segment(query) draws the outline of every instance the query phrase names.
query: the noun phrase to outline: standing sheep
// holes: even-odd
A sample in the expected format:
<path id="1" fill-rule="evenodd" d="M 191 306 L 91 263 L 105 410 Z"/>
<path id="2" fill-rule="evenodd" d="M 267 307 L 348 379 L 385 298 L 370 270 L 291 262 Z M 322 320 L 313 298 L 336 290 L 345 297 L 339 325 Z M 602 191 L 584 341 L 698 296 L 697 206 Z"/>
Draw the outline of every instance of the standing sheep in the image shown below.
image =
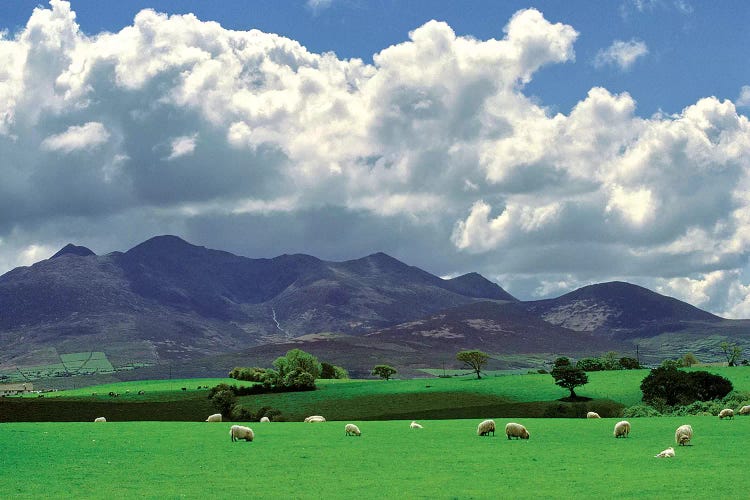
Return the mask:
<path id="1" fill-rule="evenodd" d="M 509 441 L 513 437 L 528 440 L 530 436 L 528 431 L 523 425 L 516 423 L 508 423 L 505 427 L 505 433 Z"/>
<path id="2" fill-rule="evenodd" d="M 410 425 L 410 428 L 413 429 L 422 429 L 423 427 L 423 426 L 415 421 L 412 421 Z"/>
<path id="3" fill-rule="evenodd" d="M 627 421 L 620 421 L 615 425 L 613 434 L 616 439 L 622 437 L 627 438 L 631 429 L 630 423 Z"/>
<path id="4" fill-rule="evenodd" d="M 206 422 L 222 422 L 222 415 L 218 413 L 217 414 L 213 414 L 207 417 Z"/>
<path id="5" fill-rule="evenodd" d="M 688 445 L 691 440 L 693 436 L 693 428 L 689 425 L 685 424 L 677 428 L 675 432 L 675 440 L 678 445 L 683 446 Z"/>
<path id="6" fill-rule="evenodd" d="M 304 419 L 304 422 L 309 423 L 313 423 L 326 422 L 326 420 L 324 417 L 315 415 L 317 416 L 310 416 Z"/>
<path id="7" fill-rule="evenodd" d="M 230 431 L 231 441 L 233 442 L 244 439 L 247 442 L 252 442 L 254 438 L 254 432 L 249 427 L 237 425 L 231 425 Z"/>
<path id="8" fill-rule="evenodd" d="M 482 436 L 488 436 L 490 431 L 494 437 L 495 433 L 495 424 L 494 420 L 488 419 L 480 423 L 477 428 L 477 435 Z"/>
<path id="9" fill-rule="evenodd" d="M 270 420 L 267 416 L 265 416 L 260 419 L 261 424 L 262 423 L 266 423 L 271 421 Z"/>
<path id="10" fill-rule="evenodd" d="M 597 419 L 601 418 L 599 414 L 595 412 L 591 411 L 587 413 L 586 418 L 589 419 Z"/>
<path id="11" fill-rule="evenodd" d="M 734 413 L 733 409 L 725 408 L 720 411 L 718 415 L 719 419 L 725 419 L 723 418 L 733 419 L 734 417 Z"/>
<path id="12" fill-rule="evenodd" d="M 671 458 L 675 456 L 675 452 L 673 448 L 669 447 L 658 454 L 654 456 L 660 458 Z"/>
<path id="13" fill-rule="evenodd" d="M 106 422 L 106 418 L 104 417 L 99 417 L 95 418 L 94 422 Z"/>
<path id="14" fill-rule="evenodd" d="M 345 429 L 345 434 L 348 436 L 361 436 L 361 432 L 357 425 L 353 424 L 346 424 Z"/>
<path id="15" fill-rule="evenodd" d="M 738 413 L 741 415 L 746 415 L 750 414 L 750 405 L 745 405 L 740 409 Z"/>

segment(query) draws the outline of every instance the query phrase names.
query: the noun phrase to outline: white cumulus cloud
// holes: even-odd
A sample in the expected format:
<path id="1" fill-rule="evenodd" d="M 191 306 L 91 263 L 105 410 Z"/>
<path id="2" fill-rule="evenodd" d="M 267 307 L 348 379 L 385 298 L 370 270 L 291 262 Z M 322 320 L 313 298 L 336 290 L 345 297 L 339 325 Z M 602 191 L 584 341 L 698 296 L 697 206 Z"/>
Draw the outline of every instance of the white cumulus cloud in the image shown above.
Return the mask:
<path id="1" fill-rule="evenodd" d="M 89 122 L 80 126 L 69 126 L 65 132 L 47 137 L 41 143 L 41 148 L 51 151 L 59 151 L 65 153 L 69 153 L 79 150 L 91 150 L 107 142 L 110 135 L 102 123 L 94 122 Z"/>
<path id="2" fill-rule="evenodd" d="M 648 48 L 645 42 L 638 40 L 632 39 L 628 41 L 616 40 L 608 48 L 599 50 L 594 59 L 594 66 L 601 67 L 611 65 L 615 66 L 624 71 L 629 70 L 638 59 L 643 57 L 649 53 Z"/>

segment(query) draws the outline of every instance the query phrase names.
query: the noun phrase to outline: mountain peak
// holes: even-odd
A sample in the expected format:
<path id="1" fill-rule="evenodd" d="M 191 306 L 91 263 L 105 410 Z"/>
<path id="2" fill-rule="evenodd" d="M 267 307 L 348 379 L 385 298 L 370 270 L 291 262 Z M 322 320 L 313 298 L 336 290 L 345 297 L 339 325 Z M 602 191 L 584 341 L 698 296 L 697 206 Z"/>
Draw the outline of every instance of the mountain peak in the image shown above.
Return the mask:
<path id="1" fill-rule="evenodd" d="M 518 300 L 498 285 L 476 272 L 471 272 L 446 281 L 447 288 L 467 296 L 478 298 L 485 298 L 517 302 Z"/>
<path id="2" fill-rule="evenodd" d="M 95 253 L 86 247 L 82 246 L 78 246 L 70 243 L 61 248 L 57 253 L 50 257 L 50 261 L 52 259 L 58 258 L 64 255 L 73 255 L 85 257 L 86 256 L 96 255 Z"/>
<path id="3" fill-rule="evenodd" d="M 151 253 L 172 252 L 187 249 L 200 248 L 189 243 L 180 237 L 172 235 L 159 235 L 151 238 L 130 249 L 127 253 L 139 253 L 145 251 Z"/>

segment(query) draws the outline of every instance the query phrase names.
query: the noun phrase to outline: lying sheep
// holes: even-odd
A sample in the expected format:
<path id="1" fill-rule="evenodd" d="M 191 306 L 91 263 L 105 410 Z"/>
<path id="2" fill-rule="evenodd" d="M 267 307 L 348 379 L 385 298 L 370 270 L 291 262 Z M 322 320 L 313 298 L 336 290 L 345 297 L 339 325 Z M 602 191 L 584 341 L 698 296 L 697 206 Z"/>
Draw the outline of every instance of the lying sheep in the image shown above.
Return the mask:
<path id="1" fill-rule="evenodd" d="M 106 418 L 104 417 L 98 417 L 94 419 L 94 422 L 106 422 Z"/>
<path id="2" fill-rule="evenodd" d="M 678 445 L 683 446 L 688 445 L 691 440 L 693 436 L 693 428 L 689 425 L 685 424 L 678 427 L 675 432 L 675 440 Z"/>
<path id="3" fill-rule="evenodd" d="M 669 447 L 658 454 L 654 456 L 660 458 L 671 458 L 675 456 L 675 452 L 673 448 Z"/>
<path id="4" fill-rule="evenodd" d="M 733 419 L 734 417 L 734 413 L 733 409 L 726 408 L 722 410 L 721 410 L 718 415 L 719 419 L 725 419 L 723 418 Z"/>
<path id="5" fill-rule="evenodd" d="M 480 423 L 477 428 L 477 434 L 480 436 L 488 436 L 490 431 L 494 437 L 495 433 L 495 424 L 494 420 L 488 419 Z"/>
<path id="6" fill-rule="evenodd" d="M 254 433 L 249 427 L 237 425 L 231 425 L 230 431 L 231 441 L 233 442 L 244 439 L 248 442 L 252 442 L 254 438 Z"/>
<path id="7" fill-rule="evenodd" d="M 597 419 L 601 418 L 599 414 L 595 412 L 591 411 L 587 413 L 586 418 L 591 419 Z"/>
<path id="8" fill-rule="evenodd" d="M 308 423 L 325 422 L 327 421 L 324 417 L 315 415 L 317 416 L 310 416 L 304 419 L 304 422 Z"/>
<path id="9" fill-rule="evenodd" d="M 513 437 L 528 440 L 530 436 L 528 431 L 523 425 L 516 423 L 508 423 L 505 427 L 505 434 L 509 440 Z"/>
<path id="10" fill-rule="evenodd" d="M 741 415 L 746 415 L 750 414 L 750 405 L 746 405 L 741 408 L 738 413 Z"/>
<path id="11" fill-rule="evenodd" d="M 625 437 L 624 438 L 628 437 L 629 433 L 631 429 L 630 423 L 627 421 L 620 421 L 615 425 L 613 433 L 615 438 Z"/>
<path id="12" fill-rule="evenodd" d="M 207 417 L 206 422 L 222 422 L 222 415 L 219 413 L 215 414 L 213 414 Z"/>
<path id="13" fill-rule="evenodd" d="M 410 425 L 410 428 L 413 429 L 422 429 L 423 427 L 423 426 L 415 421 L 412 421 Z"/>
<path id="14" fill-rule="evenodd" d="M 260 421 L 262 423 L 266 422 L 270 422 L 270 419 L 267 417 L 265 416 L 261 418 Z"/>
<path id="15" fill-rule="evenodd" d="M 345 429 L 345 434 L 348 436 L 361 436 L 361 432 L 357 425 L 353 424 L 346 424 Z"/>

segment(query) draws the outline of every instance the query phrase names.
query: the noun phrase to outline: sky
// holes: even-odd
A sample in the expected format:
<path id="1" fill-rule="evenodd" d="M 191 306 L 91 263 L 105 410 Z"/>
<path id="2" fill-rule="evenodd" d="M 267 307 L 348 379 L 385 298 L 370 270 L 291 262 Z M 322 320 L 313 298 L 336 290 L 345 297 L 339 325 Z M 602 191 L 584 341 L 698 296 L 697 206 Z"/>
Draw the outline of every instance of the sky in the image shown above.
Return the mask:
<path id="1" fill-rule="evenodd" d="M 619 0 L 599 2 L 389 0 L 209 1 L 52 1 L 0 0 L 0 273 L 47 258 L 67 243 L 85 245 L 99 254 L 124 251 L 153 236 L 173 233 L 192 243 L 255 258 L 302 252 L 328 260 L 349 260 L 380 251 L 445 278 L 476 270 L 524 301 L 557 296 L 587 284 L 616 280 L 639 284 L 729 318 L 750 318 L 750 32 L 750 2 L 675 0 Z"/>

